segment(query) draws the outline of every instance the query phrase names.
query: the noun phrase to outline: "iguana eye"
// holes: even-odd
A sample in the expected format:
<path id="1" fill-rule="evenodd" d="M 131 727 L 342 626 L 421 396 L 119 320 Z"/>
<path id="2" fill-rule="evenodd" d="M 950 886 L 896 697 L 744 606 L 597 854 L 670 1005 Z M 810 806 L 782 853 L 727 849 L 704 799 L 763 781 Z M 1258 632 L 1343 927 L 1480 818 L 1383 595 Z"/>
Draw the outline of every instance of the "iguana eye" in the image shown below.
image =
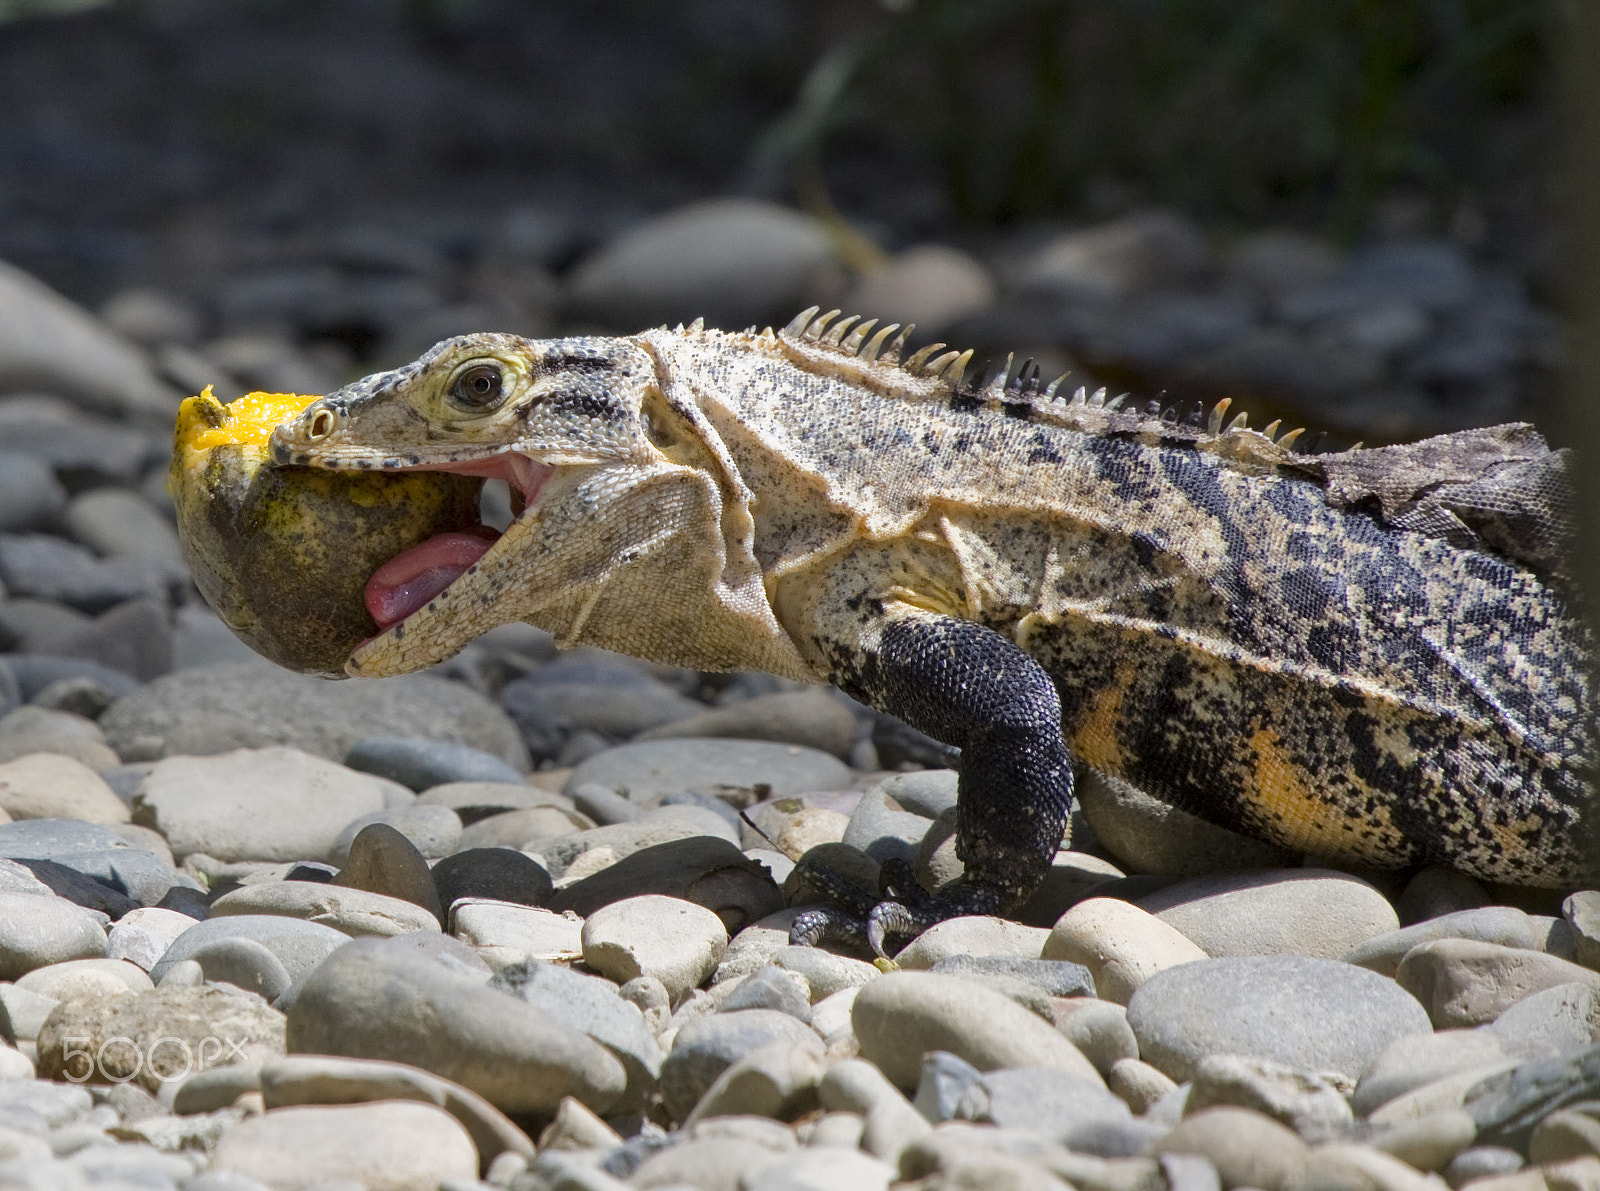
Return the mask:
<path id="1" fill-rule="evenodd" d="M 451 402 L 461 408 L 477 411 L 486 410 L 499 402 L 503 394 L 503 374 L 498 366 L 491 364 L 479 364 L 465 370 L 456 377 L 451 386 L 448 395 Z"/>

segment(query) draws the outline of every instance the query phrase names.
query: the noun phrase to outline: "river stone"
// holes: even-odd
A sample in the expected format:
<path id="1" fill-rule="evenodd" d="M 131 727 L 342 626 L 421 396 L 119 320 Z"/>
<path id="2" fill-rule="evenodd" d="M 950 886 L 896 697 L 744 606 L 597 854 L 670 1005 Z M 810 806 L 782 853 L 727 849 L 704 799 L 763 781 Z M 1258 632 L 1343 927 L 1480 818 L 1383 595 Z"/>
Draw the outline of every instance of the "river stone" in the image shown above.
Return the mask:
<path id="1" fill-rule="evenodd" d="M 728 933 L 716 913 L 692 902 L 655 895 L 644 895 L 613 903 L 591 913 L 582 927 L 583 960 L 590 968 L 619 984 L 641 976 L 653 976 L 662 981 L 675 1003 L 712 974 L 727 947 Z"/>
<path id="2" fill-rule="evenodd" d="M 1543 950 L 1544 932 L 1530 915 L 1513 906 L 1491 905 L 1446 913 L 1406 927 L 1372 937 L 1355 946 L 1341 958 L 1346 962 L 1363 966 L 1387 976 L 1393 976 L 1408 951 L 1423 943 L 1445 938 L 1469 939 L 1518 949 Z"/>
<path id="3" fill-rule="evenodd" d="M 1445 938 L 1423 943 L 1409 950 L 1397 969 L 1395 980 L 1426 1007 L 1437 1029 L 1472 1026 L 1489 1023 L 1522 997 L 1567 983 L 1584 983 L 1600 992 L 1600 973 L 1541 952 L 1458 938 Z"/>
<path id="4" fill-rule="evenodd" d="M 96 772 L 81 762 L 59 754 L 40 753 L 23 756 L 0 766 L 0 809 L 13 819 L 66 818 L 89 822 L 110 824 L 130 822 L 128 807 Z"/>
<path id="5" fill-rule="evenodd" d="M 1128 1001 L 1128 1020 L 1140 1045 L 1140 1056 L 1177 1081 L 1189 1080 L 1205 1055 L 1227 1053 L 1269 1059 L 1298 1070 L 1337 1073 L 1354 1081 L 1385 1046 L 1403 1035 L 1432 1032 L 1426 1010 L 1395 983 L 1368 970 L 1330 960 L 1293 956 L 1208 958 L 1155 973 Z"/>
<path id="6" fill-rule="evenodd" d="M 1078 963 L 1089 971 L 1100 996 L 1125 1005 L 1140 986 L 1160 971 L 1206 959 L 1206 952 L 1175 928 L 1146 911 L 1117 898 L 1097 897 L 1076 904 L 1057 921 L 1040 951 L 1041 959 Z"/>
<path id="7" fill-rule="evenodd" d="M 1352 1109 L 1359 1115 L 1366 1116 L 1385 1104 L 1416 1089 L 1463 1072 L 1512 1063 L 1515 1059 L 1505 1038 L 1487 1029 L 1449 1029 L 1426 1034 L 1410 1034 L 1394 1040 L 1372 1059 L 1351 1096 Z"/>
<path id="8" fill-rule="evenodd" d="M 379 824 L 389 827 L 409 842 L 410 848 L 424 860 L 437 860 L 457 852 L 461 848 L 462 825 L 458 816 L 446 807 L 414 803 L 406 806 L 393 806 L 359 816 L 346 825 L 335 839 L 330 854 L 331 862 L 342 867 L 348 866 L 351 847 L 358 835 L 368 826 Z"/>
<path id="9" fill-rule="evenodd" d="M 968 979 L 925 972 L 892 972 L 862 987 L 853 1004 L 851 1018 L 862 1057 L 878 1065 L 892 1082 L 905 1089 L 915 1088 L 920 1077 L 922 1056 L 932 1050 L 947 1050 L 984 1071 L 1008 1067 L 1049 1066 L 1097 1083 L 1102 1082 L 1093 1065 L 1070 1041 L 1045 1022 L 1004 995 Z"/>
<path id="10" fill-rule="evenodd" d="M 194 951 L 188 962 L 198 965 L 205 981 L 226 983 L 260 996 L 269 1002 L 274 1002 L 290 989 L 292 981 L 287 968 L 266 945 L 244 937 L 230 937 L 212 940 Z"/>
<path id="11" fill-rule="evenodd" d="M 440 916 L 411 902 L 355 888 L 348 888 L 308 881 L 286 880 L 244 885 L 211 902 L 211 921 L 231 915 L 284 915 L 330 926 L 352 936 L 390 936 L 419 931 L 441 930 Z"/>
<path id="12" fill-rule="evenodd" d="M 730 934 L 783 908 L 783 897 L 768 871 L 722 838 L 696 834 L 642 848 L 593 874 L 555 891 L 547 902 L 551 908 L 590 917 L 600 909 L 637 894 L 649 894 L 691 902 L 714 912 Z"/>
<path id="13" fill-rule="evenodd" d="M 120 995 L 151 991 L 154 986 L 145 971 L 126 961 L 109 958 L 88 958 L 61 962 L 36 969 L 18 978 L 14 987 L 60 1002 L 84 995 Z"/>
<path id="14" fill-rule="evenodd" d="M 975 915 L 953 918 L 937 923 L 916 938 L 894 957 L 903 970 L 928 970 L 950 957 L 996 957 L 1036 960 L 1050 934 L 1049 930 L 1027 926 L 1002 918 Z"/>
<path id="15" fill-rule="evenodd" d="M 319 966 L 298 990 L 288 1014 L 288 1048 L 293 1053 L 318 1053 L 406 1062 L 467 1086 L 507 1113 L 553 1114 L 563 1096 L 571 1095 L 599 1113 L 611 1109 L 627 1088 L 624 1068 L 609 1051 L 580 1032 L 561 1025 L 514 996 L 458 974 L 416 952 L 404 939 L 362 939 L 351 942 Z"/>
<path id="16" fill-rule="evenodd" d="M 351 940 L 347 934 L 322 924 L 276 915 L 242 915 L 216 918 L 196 923 L 177 937 L 149 973 L 158 986 L 171 967 L 192 958 L 202 947 L 221 939 L 244 938 L 262 944 L 281 962 L 293 980 L 302 978 L 337 949 Z"/>
<path id="17" fill-rule="evenodd" d="M 583 1032 L 606 1048 L 624 1065 L 628 1080 L 628 1093 L 612 1108 L 614 1113 L 638 1111 L 653 1092 L 660 1076 L 663 1055 L 638 1008 L 620 997 L 616 985 L 607 979 L 587 975 L 550 962 L 524 961 L 500 969 L 488 986 L 508 993 L 536 1008 L 558 1024 Z"/>
<path id="18" fill-rule="evenodd" d="M 259 1072 L 259 1086 L 267 1109 L 314 1104 L 338 1104 L 398 1100 L 418 1100 L 446 1110 L 468 1131 L 478 1151 L 480 1168 L 485 1169 L 500 1153 L 511 1152 L 530 1160 L 536 1152 L 527 1135 L 486 1100 L 465 1087 L 415 1067 L 393 1062 L 317 1055 L 294 1055 L 264 1063 Z"/>
<path id="19" fill-rule="evenodd" d="M 431 873 L 440 901 L 446 910 L 462 898 L 487 899 L 530 906 L 542 906 L 553 891 L 549 873 L 524 853 L 508 848 L 479 848 L 460 851 L 444 858 L 432 867 Z"/>
<path id="20" fill-rule="evenodd" d="M 685 788 L 711 789 L 720 786 L 746 788 L 764 784 L 775 797 L 795 796 L 809 791 L 845 789 L 853 782 L 853 771 L 834 756 L 811 748 L 756 741 L 698 740 L 660 741 L 621 745 L 590 757 L 574 768 L 563 789 L 568 794 L 589 783 L 626 791 L 637 802 Z"/>
<path id="21" fill-rule="evenodd" d="M 407 901 L 426 910 L 442 925 L 444 921 L 444 910 L 432 875 L 423 854 L 403 832 L 388 823 L 369 823 L 354 836 L 335 882 L 337 885 Z M 413 809 L 439 812 L 454 820 L 454 814 L 439 808 L 406 808 L 398 813 Z"/>
<path id="22" fill-rule="evenodd" d="M 1208 822 L 1150 796 L 1129 783 L 1087 771 L 1075 791 L 1085 819 L 1107 851 L 1128 871 L 1186 877 L 1222 870 L 1282 867 L 1296 862 L 1297 855 Z"/>
<path id="23" fill-rule="evenodd" d="M 443 784 L 458 782 L 485 782 L 516 783 L 522 780 L 522 772 L 500 757 L 480 749 L 431 739 L 397 735 L 375 735 L 356 741 L 343 760 L 347 766 L 401 783 L 418 792 Z"/>
<path id="24" fill-rule="evenodd" d="M 1516 1052 L 1531 1057 L 1539 1048 L 1550 1047 L 1557 1053 L 1580 1050 L 1600 1040 L 1600 990 L 1589 984 L 1576 982 L 1556 986 L 1524 997 L 1512 1004 L 1485 1028 L 1502 1038 Z"/>
<path id="25" fill-rule="evenodd" d="M 454 902 L 450 915 L 450 927 L 455 936 L 470 946 L 487 965 L 495 970 L 530 960 L 569 962 L 582 958 L 582 920 L 574 915 L 515 903 L 477 898 L 462 898 Z"/>
<path id="26" fill-rule="evenodd" d="M 1311 1155 L 1305 1143 L 1285 1126 L 1259 1113 L 1238 1107 L 1214 1107 L 1185 1117 L 1157 1146 L 1157 1154 L 1196 1154 L 1210 1161 L 1221 1177 L 1224 1188 L 1257 1187 L 1267 1191 L 1281 1191 L 1297 1183 Z"/>
<path id="27" fill-rule="evenodd" d="M 178 936 L 195 924 L 195 919 L 176 910 L 157 907 L 138 907 L 128 912 L 113 925 L 108 935 L 108 955 L 112 958 L 128 959 L 148 971 L 155 965 Z"/>
<path id="28" fill-rule="evenodd" d="M 677 1121 L 686 1117 L 722 1073 L 742 1058 L 773 1044 L 805 1047 L 820 1057 L 823 1047 L 820 1038 L 810 1028 L 793 1017 L 775 1010 L 751 1009 L 725 1014 L 714 1014 L 694 1020 L 679 1028 L 660 1070 L 660 1091 L 669 1115 Z"/>
<path id="29" fill-rule="evenodd" d="M 198 667 L 160 678 L 114 704 L 99 721 L 109 743 L 126 760 L 146 760 L 179 755 L 210 755 L 236 749 L 288 745 L 339 763 L 358 740 L 380 734 L 414 736 L 466 745 L 499 757 L 521 773 L 528 768 L 527 750 L 515 725 L 489 700 L 459 683 L 421 675 L 340 684 L 286 671 L 262 661 Z"/>
<path id="30" fill-rule="evenodd" d="M 91 913 L 68 900 L 51 895 L 0 892 L 0 979 L 14 980 L 29 971 L 69 960 L 103 957 L 107 952 L 106 933 Z"/>
<path id="31" fill-rule="evenodd" d="M 356 1186 L 393 1191 L 432 1191 L 447 1180 L 472 1184 L 479 1171 L 479 1155 L 469 1134 L 455 1117 L 435 1105 L 400 1100 L 375 1103 L 278 1108 L 225 1129 L 210 1155 L 210 1170 L 247 1176 L 286 1191 L 325 1186 Z"/>
<path id="32" fill-rule="evenodd" d="M 748 739 L 779 742 L 818 749 L 847 759 L 856 735 L 856 720 L 842 702 L 822 688 L 811 687 L 803 690 L 772 693 L 706 711 L 641 733 L 636 741 L 688 738 Z"/>
<path id="33" fill-rule="evenodd" d="M 1365 940 L 1399 928 L 1396 911 L 1380 891 L 1361 879 L 1333 870 L 1300 868 L 1213 874 L 1182 881 L 1139 899 L 1137 904 L 1193 941 L 1211 957 L 1289 954 L 1336 960 Z"/>
<path id="34" fill-rule="evenodd" d="M 81 1079 L 90 1074 L 96 1082 L 117 1082 L 130 1077 L 153 1093 L 166 1082 L 211 1066 L 256 1062 L 284 1053 L 284 1016 L 254 995 L 204 987 L 162 988 L 131 995 L 85 997 L 60 1004 L 43 1024 L 37 1044 L 39 1073 L 50 1079 Z M 81 1052 L 93 1055 L 94 1067 L 88 1068 Z"/>
<path id="35" fill-rule="evenodd" d="M 160 902 L 173 887 L 194 882 L 178 874 L 150 852 L 130 844 L 115 825 L 87 823 L 69 819 L 31 819 L 0 825 L 0 857 L 13 859 L 62 896 L 119 917 L 132 905 L 121 905 L 130 895 L 134 902 L 150 905 Z M 35 861 L 50 862 L 73 871 L 65 874 Z M 108 887 L 97 889 L 83 879 Z"/>
<path id="36" fill-rule="evenodd" d="M 429 805 L 447 808 L 454 812 L 462 824 L 468 826 L 496 814 L 544 806 L 555 807 L 569 812 L 575 809 L 574 800 L 565 795 L 530 786 L 524 783 L 471 781 L 467 782 L 450 782 L 431 787 L 418 796 L 416 805 Z"/>
<path id="37" fill-rule="evenodd" d="M 733 197 L 702 201 L 646 220 L 620 235 L 582 262 L 571 276 L 570 299 L 582 316 L 619 328 L 689 321 L 700 316 L 715 326 L 740 326 L 785 320 L 836 277 L 834 242 L 822 224 L 808 216 L 769 202 Z"/>
<path id="38" fill-rule="evenodd" d="M 344 827 L 356 817 L 385 808 L 385 782 L 296 749 L 277 746 L 260 749 L 239 749 L 222 755 L 171 757 L 156 764 L 135 795 L 135 821 L 160 831 L 180 857 L 199 852 L 226 861 L 327 859 Z"/>

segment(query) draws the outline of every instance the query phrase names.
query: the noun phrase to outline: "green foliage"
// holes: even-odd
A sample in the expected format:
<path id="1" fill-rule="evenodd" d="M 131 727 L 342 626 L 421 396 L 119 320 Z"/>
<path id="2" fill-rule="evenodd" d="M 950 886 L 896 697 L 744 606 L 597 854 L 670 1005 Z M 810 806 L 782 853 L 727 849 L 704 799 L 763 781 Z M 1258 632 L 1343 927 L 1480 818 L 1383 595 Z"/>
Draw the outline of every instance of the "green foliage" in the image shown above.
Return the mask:
<path id="1" fill-rule="evenodd" d="M 1443 211 L 1463 185 L 1479 123 L 1501 108 L 1528 100 L 1540 76 L 1544 6 L 1539 0 L 1018 0 L 903 0 L 873 9 L 818 54 L 791 110 L 764 142 L 765 153 L 793 161 L 825 159 L 831 141 L 846 130 L 909 133 L 938 155 L 951 202 L 963 216 L 985 222 L 1083 211 L 1109 192 L 1177 204 L 1215 219 L 1255 220 L 1281 215 L 1286 207 L 1315 210 L 1332 231 L 1353 236 L 1367 220 L 1375 198 L 1397 182 L 1423 188 Z"/>

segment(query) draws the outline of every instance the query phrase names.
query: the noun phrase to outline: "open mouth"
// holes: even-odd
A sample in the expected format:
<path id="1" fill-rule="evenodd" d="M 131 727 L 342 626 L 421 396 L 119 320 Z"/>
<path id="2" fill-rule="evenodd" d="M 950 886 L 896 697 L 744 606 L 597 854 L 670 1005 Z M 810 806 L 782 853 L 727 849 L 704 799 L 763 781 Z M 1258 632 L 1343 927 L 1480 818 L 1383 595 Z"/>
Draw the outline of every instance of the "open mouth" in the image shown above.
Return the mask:
<path id="1" fill-rule="evenodd" d="M 501 534 L 485 524 L 474 529 L 437 535 L 387 561 L 370 576 L 364 591 L 365 605 L 383 633 L 428 604 L 475 565 L 497 542 Z M 511 489 L 513 512 L 520 518 L 534 501 L 555 468 L 534 461 L 517 452 L 509 451 L 472 461 L 398 469 L 413 471 L 440 471 L 506 481 Z"/>

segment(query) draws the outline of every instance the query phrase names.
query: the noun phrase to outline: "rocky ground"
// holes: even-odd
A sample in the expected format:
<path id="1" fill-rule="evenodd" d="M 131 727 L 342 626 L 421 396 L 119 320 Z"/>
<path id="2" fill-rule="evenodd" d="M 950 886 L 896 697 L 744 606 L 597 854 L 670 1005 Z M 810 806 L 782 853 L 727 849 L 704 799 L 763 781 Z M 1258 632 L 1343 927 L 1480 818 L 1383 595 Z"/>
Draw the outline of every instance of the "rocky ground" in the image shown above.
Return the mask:
<path id="1" fill-rule="evenodd" d="M 608 1188 L 1078 1187 L 1081 1191 L 1417 1191 L 1441 1183 L 1483 1191 L 1600 1188 L 1600 893 L 1494 888 L 1439 870 L 1399 878 L 1318 868 L 1086 781 L 1069 848 L 1019 922 L 957 919 L 923 935 L 888 973 L 858 955 L 787 946 L 787 925 L 808 895 L 791 861 L 814 847 L 870 882 L 875 860 L 905 856 L 932 881 L 949 877 L 954 781 L 933 743 L 836 695 L 759 676 L 699 676 L 583 649 L 558 656 L 537 630 L 503 627 L 430 675 L 357 685 L 300 678 L 253 659 L 193 595 L 162 487 L 175 397 L 204 383 L 320 392 L 357 363 L 286 331 L 224 333 L 226 310 L 146 288 L 117 294 L 94 317 L 15 269 L 0 274 L 0 704 L 0 1144 L 0 1187 L 157 1189 Z M 788 209 L 740 200 L 679 210 L 604 242 L 564 274 L 520 273 L 526 329 L 638 323 L 686 313 L 763 320 L 818 299 L 933 325 L 942 337 L 1010 345 L 1178 376 L 1206 351 L 1257 364 L 1282 393 L 1365 394 L 1399 431 L 1517 413 L 1522 371 L 1544 361 L 1552 329 L 1512 285 L 1445 240 L 1395 240 L 1346 257 L 1299 237 L 1260 236 L 1223 251 L 1178 217 L 1152 212 L 1048 239 L 1012 263 L 924 245 L 863 269 L 834 231 Z M 352 232 L 345 251 L 310 273 L 239 283 L 230 300 L 301 326 L 319 303 L 390 297 L 383 342 L 402 355 L 448 324 L 491 317 L 417 296 L 432 259 L 415 241 Z"/>

